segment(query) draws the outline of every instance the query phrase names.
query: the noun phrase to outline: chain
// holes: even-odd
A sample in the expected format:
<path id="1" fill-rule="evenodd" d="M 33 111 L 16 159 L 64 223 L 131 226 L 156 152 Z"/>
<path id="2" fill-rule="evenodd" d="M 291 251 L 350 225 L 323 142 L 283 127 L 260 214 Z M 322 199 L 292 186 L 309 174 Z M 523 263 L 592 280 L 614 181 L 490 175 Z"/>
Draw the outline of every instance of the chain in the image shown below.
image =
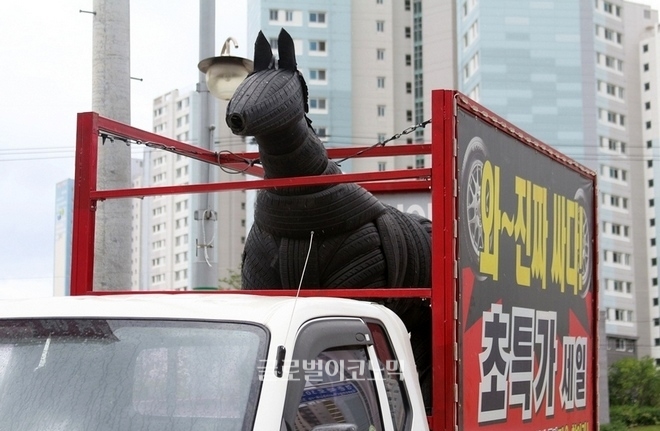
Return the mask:
<path id="1" fill-rule="evenodd" d="M 241 157 L 230 151 L 225 150 L 216 153 L 218 160 L 218 165 L 224 172 L 233 174 L 245 172 L 254 165 L 259 163 L 259 159 L 248 159 Z M 102 140 L 103 145 L 108 138 L 112 143 L 116 140 L 122 141 L 127 145 L 144 145 L 151 148 L 159 149 L 183 155 L 192 154 L 202 154 L 197 152 L 181 151 L 173 147 L 162 144 L 152 142 L 130 139 L 120 136 L 107 133 L 101 133 Z M 371 146 L 358 151 L 352 155 L 344 158 L 335 162 L 337 166 L 341 166 L 341 163 L 347 160 L 363 154 L 374 148 L 383 147 L 389 142 L 400 138 L 405 135 L 412 133 L 418 129 L 422 128 L 431 123 L 431 118 L 419 123 L 408 127 L 400 132 L 393 135 L 389 138 L 383 141 L 378 142 Z M 245 169 L 229 168 L 224 167 L 220 163 L 220 154 L 230 154 L 247 164 Z"/>
<path id="2" fill-rule="evenodd" d="M 259 159 L 248 159 L 240 156 L 228 150 L 223 150 L 215 153 L 217 160 L 217 165 L 225 172 L 231 174 L 239 174 L 245 172 L 254 165 L 259 162 Z M 105 144 L 107 139 L 111 144 L 117 141 L 124 142 L 127 146 L 134 145 L 138 146 L 143 145 L 149 148 L 164 150 L 179 155 L 189 156 L 192 155 L 205 155 L 208 153 L 199 151 L 180 150 L 174 147 L 159 143 L 148 141 L 144 141 L 127 138 L 121 136 L 108 133 L 99 133 L 103 145 Z M 233 156 L 239 162 L 243 162 L 247 165 L 244 169 L 234 168 L 227 168 L 220 163 L 220 158 L 222 154 L 228 154 Z"/>
<path id="3" fill-rule="evenodd" d="M 412 125 L 400 132 L 393 135 L 389 138 L 383 141 L 377 143 L 369 147 L 363 149 L 350 156 L 344 158 L 335 162 L 339 166 L 341 166 L 341 163 L 349 159 L 356 157 L 365 153 L 369 151 L 374 148 L 380 147 L 384 147 L 388 142 L 398 139 L 403 136 L 411 133 L 415 131 L 420 128 L 423 128 L 427 125 L 431 123 L 431 119 L 429 119 L 414 125 Z"/>

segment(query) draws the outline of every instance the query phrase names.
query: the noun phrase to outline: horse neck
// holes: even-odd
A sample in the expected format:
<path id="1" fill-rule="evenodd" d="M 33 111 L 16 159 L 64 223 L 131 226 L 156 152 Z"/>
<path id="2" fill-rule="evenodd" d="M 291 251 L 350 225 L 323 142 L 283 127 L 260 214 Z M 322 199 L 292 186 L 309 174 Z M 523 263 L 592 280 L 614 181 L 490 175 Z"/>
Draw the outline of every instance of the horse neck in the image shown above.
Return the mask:
<path id="1" fill-rule="evenodd" d="M 305 118 L 301 119 L 279 128 L 276 132 L 268 135 L 255 136 L 259 146 L 260 160 L 264 168 L 266 178 L 280 178 L 302 176 L 313 176 L 317 175 L 341 173 L 339 167 L 329 161 L 326 149 Z"/>

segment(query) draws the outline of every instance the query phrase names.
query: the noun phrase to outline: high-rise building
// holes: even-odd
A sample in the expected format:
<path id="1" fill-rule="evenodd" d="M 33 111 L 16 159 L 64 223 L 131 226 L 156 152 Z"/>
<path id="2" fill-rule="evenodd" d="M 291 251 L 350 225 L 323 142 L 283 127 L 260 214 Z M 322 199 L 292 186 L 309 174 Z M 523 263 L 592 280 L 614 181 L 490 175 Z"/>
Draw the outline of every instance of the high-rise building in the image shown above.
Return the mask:
<path id="1" fill-rule="evenodd" d="M 425 91 L 424 72 L 423 52 L 447 52 L 447 58 L 430 55 L 428 64 L 438 67 L 430 83 L 453 84 L 452 56 L 450 27 L 434 27 L 433 31 L 422 29 L 421 1 L 336 1 L 331 4 L 323 1 L 248 0 L 248 37 L 254 38 L 262 30 L 276 54 L 278 34 L 283 27 L 294 39 L 299 71 L 303 73 L 309 88 L 309 117 L 316 132 L 329 147 L 357 145 L 366 146 L 381 142 L 412 125 L 429 119 L 430 107 Z M 415 157 L 351 159 L 341 164 L 344 171 L 404 169 L 408 167 L 422 167 L 429 161 L 422 156 Z M 440 19 L 454 8 L 447 2 L 429 2 L 424 14 L 426 20 Z M 414 143 L 427 141 L 430 135 L 420 129 L 399 139 L 396 143 Z"/>
<path id="2" fill-rule="evenodd" d="M 656 103 L 660 78 L 657 12 L 644 5 L 618 0 L 575 1 L 571 0 L 541 1 L 504 0 L 495 2 L 472 0 L 434 1 L 412 0 L 333 1 L 248 0 L 248 38 L 262 30 L 276 52 L 277 34 L 284 27 L 294 39 L 299 66 L 308 83 L 312 124 L 329 146 L 373 144 L 430 117 L 430 94 L 433 89 L 447 88 L 459 90 L 522 129 L 597 172 L 599 184 L 599 249 L 593 253 L 599 262 L 600 306 L 606 329 L 609 362 L 627 356 L 653 356 L 660 366 L 660 321 L 657 264 L 656 188 L 654 182 L 657 165 L 659 115 Z M 373 170 L 424 166 L 427 161 L 422 157 L 397 159 L 359 159 L 343 166 L 344 170 Z M 428 130 L 419 130 L 398 140 L 399 144 L 429 141 Z"/>
<path id="3" fill-rule="evenodd" d="M 218 285 L 229 286 L 221 280 L 229 280 L 233 274 L 240 273 L 241 255 L 246 234 L 245 192 L 240 191 L 209 194 L 219 219 L 210 231 L 198 231 L 193 206 L 195 196 L 186 194 L 164 195 L 135 201 L 133 208 L 133 290 L 191 290 L 190 279 L 193 261 L 207 262 L 217 268 Z M 198 143 L 199 95 L 193 89 L 171 91 L 153 100 L 153 132 L 171 138 L 194 145 Z M 203 163 L 184 156 L 153 148 L 147 148 L 144 153 L 142 176 L 134 178 L 133 187 L 146 187 L 191 184 L 194 180 L 194 171 Z M 224 123 L 225 102 L 219 102 L 218 118 L 214 133 L 213 151 L 226 151 L 241 152 L 245 150 L 244 140 L 230 134 Z M 211 181 L 244 180 L 246 175 L 239 173 L 231 174 L 217 167 L 212 167 Z M 210 244 L 207 254 L 201 243 Z"/>
<path id="4" fill-rule="evenodd" d="M 599 246 L 601 309 L 605 315 L 609 361 L 623 357 L 652 355 L 660 363 L 660 338 L 659 327 L 652 324 L 659 321 L 655 235 L 654 228 L 652 149 L 654 145 L 650 86 L 654 84 L 658 72 L 651 69 L 657 52 L 650 52 L 658 25 L 658 14 L 647 6 L 621 1 L 574 2 L 570 1 L 536 2 L 502 1 L 496 3 L 467 0 L 457 4 L 458 89 L 516 125 L 597 172 L 599 189 Z"/>

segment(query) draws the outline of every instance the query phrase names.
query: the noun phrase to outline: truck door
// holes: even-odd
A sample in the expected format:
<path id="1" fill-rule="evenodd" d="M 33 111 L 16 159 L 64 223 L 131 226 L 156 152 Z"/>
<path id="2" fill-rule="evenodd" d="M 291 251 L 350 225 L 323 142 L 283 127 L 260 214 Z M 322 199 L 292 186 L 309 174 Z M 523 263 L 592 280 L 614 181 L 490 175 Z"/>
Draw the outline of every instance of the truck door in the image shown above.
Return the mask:
<path id="1" fill-rule="evenodd" d="M 377 431 L 393 429 L 391 405 L 402 405 L 398 400 L 393 404 L 387 402 L 393 386 L 383 379 L 382 369 L 374 345 L 374 339 L 367 324 L 359 319 L 338 319 L 320 319 L 309 322 L 300 330 L 292 357 L 283 419 L 286 429 L 290 431 L 328 430 L 341 431 Z M 397 386 L 396 394 L 401 394 Z M 401 412 L 397 410 L 396 415 L 400 416 Z"/>

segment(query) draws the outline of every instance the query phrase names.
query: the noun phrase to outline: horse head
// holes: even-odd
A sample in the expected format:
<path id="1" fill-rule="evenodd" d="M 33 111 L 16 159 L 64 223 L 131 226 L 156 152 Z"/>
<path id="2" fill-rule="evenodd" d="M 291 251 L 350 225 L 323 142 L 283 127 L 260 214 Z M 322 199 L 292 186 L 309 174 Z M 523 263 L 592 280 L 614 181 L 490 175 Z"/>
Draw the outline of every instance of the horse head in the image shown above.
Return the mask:
<path id="1" fill-rule="evenodd" d="M 303 77 L 297 69 L 293 39 L 283 28 L 278 37 L 279 61 L 274 60 L 271 46 L 261 31 L 255 43 L 254 70 L 238 87 L 227 108 L 226 121 L 234 134 L 246 136 L 254 136 L 259 146 L 260 160 L 264 168 L 266 178 L 272 178 L 341 173 L 339 167 L 329 162 L 325 148 L 311 126 L 311 122 L 306 115 L 308 108 L 308 89 Z M 299 193 L 294 189 L 289 189 L 286 193 Z"/>
<path id="2" fill-rule="evenodd" d="M 304 120 L 307 109 L 307 87 L 302 75 L 297 69 L 294 44 L 290 35 L 282 28 L 278 38 L 279 61 L 275 61 L 271 46 L 261 31 L 255 41 L 254 70 L 238 87 L 227 108 L 226 121 L 233 133 L 238 135 L 259 137 L 265 135 L 281 134 L 284 129 Z"/>

